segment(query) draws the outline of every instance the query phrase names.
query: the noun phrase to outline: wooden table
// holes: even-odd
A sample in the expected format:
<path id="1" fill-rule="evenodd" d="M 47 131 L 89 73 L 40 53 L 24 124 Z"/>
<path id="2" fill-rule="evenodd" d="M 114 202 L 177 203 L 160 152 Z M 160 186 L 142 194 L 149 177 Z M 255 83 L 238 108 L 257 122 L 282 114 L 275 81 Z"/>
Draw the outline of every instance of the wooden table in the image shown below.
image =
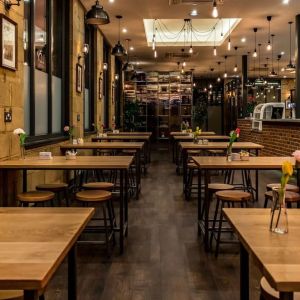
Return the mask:
<path id="1" fill-rule="evenodd" d="M 94 214 L 94 208 L 0 208 L 0 289 L 5 290 L 24 290 L 24 300 L 38 300 L 39 290 L 43 290 L 47 285 L 67 255 L 68 257 L 68 300 L 77 300 L 76 261 L 76 242 L 83 230 Z"/>
<path id="2" fill-rule="evenodd" d="M 128 233 L 128 172 L 133 160 L 133 156 L 79 156 L 74 160 L 68 160 L 63 156 L 57 156 L 50 160 L 40 160 L 39 157 L 28 157 L 25 159 L 8 160 L 0 162 L 0 170 L 4 171 L 3 177 L 4 181 L 4 186 L 8 185 L 6 172 L 10 170 L 23 170 L 23 192 L 27 191 L 27 171 L 30 170 L 116 170 L 120 172 L 120 213 L 119 228 L 115 228 L 115 230 L 120 232 L 120 253 L 123 253 L 124 247 L 124 238 Z M 6 194 L 3 199 L 7 199 Z"/>
<path id="3" fill-rule="evenodd" d="M 147 136 L 151 137 L 152 136 L 152 132 L 121 132 L 117 133 L 109 132 L 106 134 L 109 136 L 119 136 L 123 135 L 127 136 L 131 135 L 136 136 Z"/>
<path id="4" fill-rule="evenodd" d="M 187 141 L 192 142 L 194 139 L 194 137 L 189 135 L 174 135 L 172 141 L 171 145 L 172 149 L 173 157 L 173 162 L 176 162 L 178 166 L 180 148 L 179 146 L 179 142 L 182 142 Z M 229 141 L 229 136 L 221 135 L 206 135 L 202 134 L 198 137 L 201 139 L 205 139 L 211 141 Z"/>
<path id="5" fill-rule="evenodd" d="M 114 141 L 127 142 L 143 142 L 145 143 L 144 148 L 144 155 L 145 161 L 150 163 L 151 161 L 151 150 L 150 135 L 136 135 L 130 134 L 128 135 L 122 134 L 123 135 L 115 134 L 110 135 L 110 134 L 105 137 L 92 137 L 92 142 Z"/>
<path id="6" fill-rule="evenodd" d="M 179 131 L 175 132 L 170 132 L 170 136 L 174 136 L 185 135 L 189 135 L 189 133 L 185 132 L 186 133 Z M 207 131 L 207 132 L 202 131 L 201 134 L 202 135 L 215 135 L 216 133 L 211 131 Z"/>
<path id="7" fill-rule="evenodd" d="M 63 145 L 60 147 L 62 152 L 64 154 L 66 150 L 74 149 L 75 150 L 134 150 L 136 153 L 135 157 L 136 157 L 135 161 L 136 165 L 136 199 L 140 198 L 139 197 L 140 192 L 141 188 L 141 153 L 143 149 L 144 145 L 144 142 L 86 142 L 82 144 L 71 144 L 71 143 Z"/>
<path id="8" fill-rule="evenodd" d="M 226 217 L 236 232 L 239 238 L 241 246 L 240 257 L 240 300 L 249 300 L 249 255 L 253 256 L 253 260 L 273 288 L 280 292 L 280 299 L 284 300 L 293 299 L 293 292 L 300 292 L 300 212 L 297 208 L 288 210 L 288 216 L 289 230 L 288 234 L 280 235 L 273 233 L 269 231 L 270 213 L 270 209 L 226 209 L 223 210 Z"/>
<path id="9" fill-rule="evenodd" d="M 291 157 L 250 157 L 248 161 L 236 161 L 228 162 L 225 157 L 208 157 L 191 157 L 199 169 L 198 176 L 198 230 L 199 234 L 202 228 L 204 232 L 204 238 L 205 248 L 208 252 L 209 248 L 209 242 L 208 244 L 209 235 L 209 193 L 208 189 L 209 179 L 209 172 L 213 170 L 255 170 L 256 174 L 256 180 L 255 189 L 257 200 L 258 198 L 258 170 L 281 170 L 283 161 L 290 161 L 295 167 L 295 159 Z M 202 170 L 204 174 L 204 184 L 205 190 L 203 206 L 202 203 L 202 193 L 201 189 L 202 175 Z M 202 209 L 204 209 L 204 221 L 202 218 Z M 204 222 L 204 229 L 202 226 Z"/>
<path id="10" fill-rule="evenodd" d="M 209 143 L 205 145 L 201 144 L 196 144 L 192 142 L 180 142 L 179 145 L 181 147 L 182 151 L 182 156 L 183 178 L 183 183 L 184 191 L 187 181 L 187 172 L 188 152 L 190 150 L 226 150 L 228 146 L 228 142 L 209 142 Z M 264 148 L 264 146 L 255 143 L 249 142 L 234 142 L 232 148 L 234 150 L 245 150 L 250 151 L 248 152 L 254 151 L 255 155 L 258 156 L 260 150 Z"/>

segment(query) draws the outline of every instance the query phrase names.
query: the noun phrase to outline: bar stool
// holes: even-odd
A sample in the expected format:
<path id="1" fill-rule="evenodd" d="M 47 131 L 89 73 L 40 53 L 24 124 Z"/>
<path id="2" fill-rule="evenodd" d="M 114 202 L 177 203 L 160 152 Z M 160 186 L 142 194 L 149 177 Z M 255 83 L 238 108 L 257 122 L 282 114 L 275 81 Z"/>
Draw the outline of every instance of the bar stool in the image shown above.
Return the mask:
<path id="1" fill-rule="evenodd" d="M 55 198 L 55 194 L 53 192 L 47 191 L 32 191 L 28 192 L 24 192 L 17 195 L 17 199 L 23 207 L 28 207 L 30 203 L 31 204 L 34 204 L 35 206 L 38 204 L 43 204 L 44 207 L 45 205 L 45 203 L 50 201 L 51 202 L 51 206 L 54 206 L 53 199 Z"/>
<path id="2" fill-rule="evenodd" d="M 187 172 L 187 183 L 185 189 L 185 194 L 186 200 L 190 200 L 193 190 L 197 190 L 197 184 L 195 184 L 193 183 L 194 175 L 196 175 L 196 170 L 198 173 L 198 168 L 196 164 L 192 162 L 190 163 L 188 163 L 187 166 L 188 171 Z"/>
<path id="3" fill-rule="evenodd" d="M 21 290 L 0 290 L 0 300 L 23 300 L 24 298 L 24 292 Z M 39 300 L 43 300 L 45 299 L 44 295 L 40 295 L 39 298 Z"/>
<path id="4" fill-rule="evenodd" d="M 300 208 L 300 194 L 295 192 L 290 191 L 286 191 L 285 194 L 285 200 L 288 208 L 291 208 L 293 203 L 295 203 L 297 204 L 297 208 Z M 265 197 L 264 208 L 267 208 L 268 204 L 268 202 L 273 200 L 273 191 L 268 191 L 265 193 Z"/>
<path id="5" fill-rule="evenodd" d="M 286 191 L 289 191 L 297 193 L 299 192 L 299 187 L 297 185 L 287 184 L 286 185 Z M 267 191 L 269 191 L 273 189 L 274 188 L 280 188 L 281 186 L 281 184 L 279 183 L 272 183 L 267 185 Z"/>
<path id="6" fill-rule="evenodd" d="M 217 200 L 215 214 L 214 216 L 211 237 L 211 243 L 215 233 L 217 233 L 216 244 L 216 250 L 215 255 L 217 258 L 219 251 L 219 247 L 221 243 L 234 243 L 231 241 L 221 241 L 221 232 L 232 232 L 232 229 L 230 228 L 223 229 L 222 226 L 224 216 L 223 213 L 223 209 L 226 203 L 228 207 L 228 208 L 233 207 L 233 209 L 237 203 L 241 207 L 247 206 L 247 202 L 251 199 L 252 196 L 251 193 L 237 190 L 228 190 L 226 191 L 218 191 L 215 193 Z M 221 201 L 221 209 L 218 229 L 216 232 L 217 215 L 218 217 L 220 203 Z"/>
<path id="7" fill-rule="evenodd" d="M 84 206 L 88 206 L 91 204 L 100 204 L 102 208 L 103 214 L 103 219 L 98 219 L 94 218 L 91 220 L 103 220 L 104 224 L 105 242 L 108 256 L 110 256 L 110 250 L 109 243 L 112 239 L 115 244 L 115 241 L 113 221 L 109 213 L 109 219 L 110 225 L 109 227 L 106 212 L 106 205 L 109 212 L 109 203 L 112 198 L 112 193 L 108 191 L 100 190 L 87 190 L 81 191 L 76 193 L 76 200 L 83 204 Z M 95 232 L 100 226 L 91 226 L 85 228 L 84 232 Z M 80 241 L 80 243 L 104 243 L 101 241 Z"/>
<path id="8" fill-rule="evenodd" d="M 50 184 L 40 184 L 36 186 L 36 190 L 39 191 L 49 191 L 55 193 L 56 197 L 56 198 L 61 206 L 61 196 L 60 198 L 61 193 L 64 193 L 64 197 L 66 201 L 66 205 L 69 206 L 69 197 L 68 188 L 68 184 L 64 183 L 54 183 Z"/>
<path id="9" fill-rule="evenodd" d="M 260 282 L 260 286 L 261 294 L 260 299 L 263 300 L 278 300 L 280 299 L 279 292 L 272 288 L 269 283 L 265 277 L 262 277 L 261 281 Z M 297 293 L 294 293 L 294 300 L 300 300 L 300 294 L 299 292 L 295 292 Z"/>

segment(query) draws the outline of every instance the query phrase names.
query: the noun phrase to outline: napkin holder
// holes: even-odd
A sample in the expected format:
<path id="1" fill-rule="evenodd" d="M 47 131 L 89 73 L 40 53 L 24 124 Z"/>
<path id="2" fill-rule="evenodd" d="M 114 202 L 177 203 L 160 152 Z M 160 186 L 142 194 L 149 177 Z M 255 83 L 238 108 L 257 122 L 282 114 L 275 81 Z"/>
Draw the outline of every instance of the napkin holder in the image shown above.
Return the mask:
<path id="1" fill-rule="evenodd" d="M 44 160 L 50 160 L 54 157 L 52 157 L 52 153 L 50 152 L 39 152 L 39 159 Z"/>

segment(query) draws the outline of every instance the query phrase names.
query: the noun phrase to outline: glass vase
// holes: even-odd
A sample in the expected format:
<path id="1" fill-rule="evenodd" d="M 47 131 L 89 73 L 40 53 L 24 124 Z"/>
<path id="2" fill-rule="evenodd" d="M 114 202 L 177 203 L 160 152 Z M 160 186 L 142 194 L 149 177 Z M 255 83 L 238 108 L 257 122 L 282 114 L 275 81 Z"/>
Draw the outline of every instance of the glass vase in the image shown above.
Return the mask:
<path id="1" fill-rule="evenodd" d="M 25 159 L 25 146 L 24 145 L 20 145 L 20 157 L 21 159 Z"/>
<path id="2" fill-rule="evenodd" d="M 285 198 L 285 189 L 279 188 L 273 188 L 272 193 L 273 191 L 273 201 L 271 210 L 270 231 L 271 231 L 278 234 L 284 234 L 288 233 L 288 218 L 286 205 Z"/>
<path id="3" fill-rule="evenodd" d="M 233 161 L 232 160 L 232 148 L 230 147 L 228 147 L 226 153 L 226 160 L 229 162 Z"/>

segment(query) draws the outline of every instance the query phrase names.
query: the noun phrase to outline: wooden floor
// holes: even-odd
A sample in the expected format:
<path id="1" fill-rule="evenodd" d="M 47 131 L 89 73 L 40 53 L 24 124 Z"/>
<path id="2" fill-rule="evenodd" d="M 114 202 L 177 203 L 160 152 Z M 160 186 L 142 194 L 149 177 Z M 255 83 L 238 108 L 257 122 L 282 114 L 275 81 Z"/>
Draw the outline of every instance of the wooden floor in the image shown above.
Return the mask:
<path id="1" fill-rule="evenodd" d="M 205 254 L 201 239 L 197 237 L 196 218 L 196 204 L 195 200 L 189 202 L 183 201 L 182 190 L 182 178 L 176 175 L 175 167 L 167 153 L 158 152 L 153 155 L 153 161 L 149 169 L 148 174 L 142 181 L 142 195 L 139 201 L 131 201 L 129 212 L 130 229 L 124 256 L 119 256 L 117 249 L 111 259 L 108 260 L 101 246 L 80 246 L 78 256 L 78 292 L 80 300 L 189 300 L 232 300 L 239 299 L 239 258 L 237 246 L 223 246 L 217 260 L 213 254 Z M 47 290 L 46 299 L 51 300 L 67 299 L 67 265 L 65 262 L 57 273 Z M 251 265 L 251 299 L 259 299 L 259 280 L 260 276 L 256 268 Z M 279 177 L 279 173 L 270 173 L 260 176 L 261 191 L 265 189 L 266 177 L 269 182 Z"/>

